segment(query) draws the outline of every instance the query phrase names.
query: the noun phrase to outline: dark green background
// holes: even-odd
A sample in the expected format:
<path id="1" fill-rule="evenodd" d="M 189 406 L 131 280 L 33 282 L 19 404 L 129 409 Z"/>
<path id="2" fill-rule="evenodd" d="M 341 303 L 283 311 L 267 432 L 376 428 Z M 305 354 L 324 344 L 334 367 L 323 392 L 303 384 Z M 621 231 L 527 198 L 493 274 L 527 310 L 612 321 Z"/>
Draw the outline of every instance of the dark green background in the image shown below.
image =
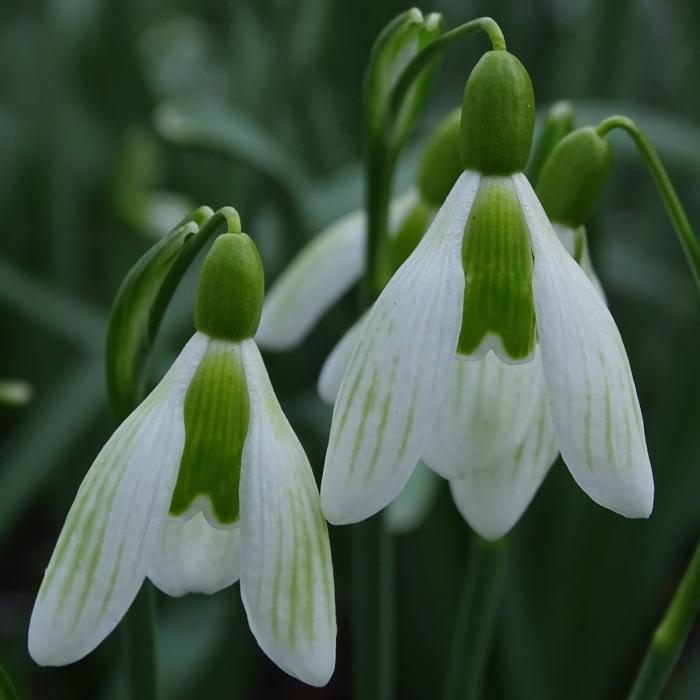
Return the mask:
<path id="1" fill-rule="evenodd" d="M 26 654 L 26 633 L 31 606 L 67 509 L 88 466 L 111 430 L 101 363 L 106 314 L 123 274 L 153 240 L 139 209 L 156 190 L 180 193 L 196 204 L 234 205 L 260 248 L 270 281 L 318 227 L 361 203 L 359 114 L 362 76 L 370 45 L 384 23 L 408 4 L 378 0 L 221 1 L 167 0 L 2 0 L 0 18 L 0 375 L 27 378 L 37 393 L 30 407 L 0 415 L 0 660 L 24 698 L 121 698 L 124 692 L 118 635 L 112 635 L 84 661 L 63 669 L 39 669 Z M 591 503 L 558 462 L 513 535 L 506 593 L 487 676 L 486 698 L 554 700 L 618 699 L 628 687 L 653 628 L 688 558 L 700 525 L 700 436 L 698 300 L 680 250 L 645 168 L 623 137 L 616 134 L 613 173 L 589 229 L 594 257 L 627 346 L 639 392 L 657 486 L 655 510 L 649 522 L 625 520 Z M 529 68 L 541 108 L 557 98 L 573 99 L 582 125 L 619 110 L 638 120 L 662 154 L 693 222 L 700 222 L 700 4 L 695 0 L 500 1 L 438 3 L 421 9 L 443 11 L 450 26 L 485 13 L 500 21 L 510 48 Z M 213 597 L 159 598 L 161 681 L 166 698 L 351 698 L 348 529 L 332 528 L 339 624 L 337 671 L 326 690 L 310 689 L 288 678 L 260 653 L 245 623 L 237 585 Z M 398 539 L 398 698 L 430 698 L 439 693 L 470 536 L 445 490 L 422 528 Z M 354 316 L 350 296 L 297 351 L 267 358 L 274 385 L 317 470 L 321 463 L 330 414 L 314 396 L 321 361 Z M 459 104 L 467 73 L 488 43 L 478 36 L 449 53 L 398 177 L 409 183 L 420 139 L 445 112 Z M 166 99 L 197 107 L 204 124 L 217 129 L 219 145 L 210 149 L 178 146 L 161 138 L 153 128 L 153 111 Z M 163 370 L 192 328 L 193 278 L 179 290 L 158 344 L 154 375 Z M 700 636 L 693 634 L 666 697 L 681 700 L 700 697 Z"/>

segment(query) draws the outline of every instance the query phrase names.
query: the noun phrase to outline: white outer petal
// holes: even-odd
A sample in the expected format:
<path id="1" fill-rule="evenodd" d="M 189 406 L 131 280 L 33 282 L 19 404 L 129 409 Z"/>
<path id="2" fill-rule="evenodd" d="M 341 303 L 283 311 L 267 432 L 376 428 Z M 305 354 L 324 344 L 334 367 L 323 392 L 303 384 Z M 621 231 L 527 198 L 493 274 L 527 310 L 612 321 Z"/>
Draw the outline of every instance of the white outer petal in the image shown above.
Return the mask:
<path id="1" fill-rule="evenodd" d="M 423 459 L 428 466 L 445 478 L 452 479 L 459 478 L 496 460 L 505 458 L 517 448 L 539 407 L 541 370 L 536 347 L 532 358 L 527 364 L 507 364 L 491 352 L 478 360 L 454 359 L 449 385 L 423 453 Z"/>
<path id="2" fill-rule="evenodd" d="M 365 314 L 349 328 L 336 345 L 326 359 L 322 367 L 318 383 L 318 392 L 321 399 L 330 406 L 334 404 L 344 375 L 356 343 L 359 337 L 362 326 L 366 319 L 367 314 Z"/>
<path id="3" fill-rule="evenodd" d="M 517 175 L 514 180 L 530 232 L 534 259 L 533 283 L 537 322 L 544 371 L 553 422 L 562 456 L 577 483 L 597 503 L 628 517 L 648 517 L 653 505 L 653 478 L 646 446 L 642 417 L 626 352 L 616 325 L 594 285 L 561 245 L 525 176 Z"/>
<path id="4" fill-rule="evenodd" d="M 450 482 L 453 499 L 464 518 L 476 532 L 486 539 L 495 540 L 506 534 L 516 523 L 531 501 L 550 467 L 557 457 L 558 449 L 549 413 L 539 355 L 533 361 L 538 369 L 536 379 L 531 385 L 531 391 L 536 397 L 536 410 L 531 414 L 529 425 L 517 443 L 510 443 L 510 449 L 489 463 L 471 471 L 464 477 Z"/>
<path id="5" fill-rule="evenodd" d="M 335 405 L 321 488 L 322 508 L 327 519 L 336 525 L 356 522 L 374 514 L 392 500 L 409 478 L 421 454 L 447 385 L 460 329 L 463 302 L 464 274 L 461 259 L 461 247 L 464 229 L 480 179 L 478 174 L 467 171 L 461 175 L 418 246 L 392 278 L 369 312 L 354 350 Z"/>
<path id="6" fill-rule="evenodd" d="M 198 512 L 189 520 L 184 522 L 168 517 L 162 529 L 160 541 L 153 554 L 147 573 L 148 578 L 162 591 L 171 596 L 181 596 L 187 593 L 214 593 L 234 583 L 239 577 L 239 562 L 240 534 L 238 528 L 219 529 L 211 526 L 202 513 Z"/>
<path id="7" fill-rule="evenodd" d="M 300 252 L 272 286 L 266 296 L 256 340 L 263 349 L 276 350 L 287 350 L 298 344 L 326 311 L 332 305 L 359 279 L 364 269 L 366 242 L 366 226 L 364 211 L 354 211 L 344 216 L 314 237 Z"/>
<path id="8" fill-rule="evenodd" d="M 92 651 L 115 627 L 131 604 L 141 585 L 167 513 L 184 444 L 183 406 L 185 393 L 208 344 L 208 337 L 198 333 L 187 344 L 170 370 L 142 404 L 123 422 L 100 452 L 82 483 L 66 520 L 40 589 L 31 617 L 28 643 L 31 656 L 40 665 L 62 665 L 74 662 Z"/>
<path id="9" fill-rule="evenodd" d="M 253 341 L 243 341 L 241 349 L 250 398 L 250 424 L 243 455 L 240 489 L 241 575 L 241 594 L 251 630 L 265 653 L 283 670 L 308 684 L 323 687 L 334 671 L 336 626 L 333 573 L 327 528 L 320 509 L 317 486 L 306 455 L 277 401 L 258 350 Z"/>

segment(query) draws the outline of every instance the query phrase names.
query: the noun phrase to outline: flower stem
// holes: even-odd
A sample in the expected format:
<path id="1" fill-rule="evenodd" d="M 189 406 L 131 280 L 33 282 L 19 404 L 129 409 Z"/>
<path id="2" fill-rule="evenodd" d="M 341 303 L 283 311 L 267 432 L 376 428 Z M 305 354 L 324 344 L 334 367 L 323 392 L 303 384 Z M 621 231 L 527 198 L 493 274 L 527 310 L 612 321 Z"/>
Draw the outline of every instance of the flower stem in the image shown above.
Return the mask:
<path id="1" fill-rule="evenodd" d="M 671 181 L 657 153 L 638 125 L 629 118 L 622 116 L 613 116 L 603 120 L 597 128 L 598 135 L 604 136 L 613 129 L 617 128 L 622 129 L 628 133 L 634 142 L 645 161 L 650 171 L 682 247 L 699 291 L 700 291 L 700 246 Z"/>
<path id="2" fill-rule="evenodd" d="M 473 541 L 457 617 L 455 622 L 449 662 L 444 691 L 444 700 L 474 700 L 480 696 L 484 671 L 490 648 L 505 578 L 507 548 L 505 539 L 489 542 L 475 534 Z"/>
<path id="3" fill-rule="evenodd" d="M 369 700 L 390 700 L 394 695 L 394 670 L 395 654 L 394 631 L 394 606 L 393 541 L 386 529 L 381 515 L 377 515 L 352 527 L 352 568 L 353 624 L 354 682 L 353 697 Z"/>
<path id="4" fill-rule="evenodd" d="M 392 119 L 399 111 L 403 101 L 413 82 L 425 68 L 449 48 L 462 39 L 482 31 L 486 33 L 494 50 L 506 50 L 506 44 L 504 36 L 498 24 L 491 17 L 480 17 L 463 24 L 445 33 L 429 44 L 413 57 L 403 70 L 394 87 L 390 99 L 390 107 L 389 114 Z"/>
<path id="5" fill-rule="evenodd" d="M 652 700 L 659 698 L 673 669 L 677 662 L 694 621 L 700 608 L 700 542 L 698 542 L 688 567 L 672 600 L 653 636 L 642 665 L 627 700 Z"/>
<path id="6" fill-rule="evenodd" d="M 132 605 L 120 624 L 127 679 L 127 695 L 133 700 L 155 700 L 157 696 L 157 671 L 154 632 L 154 616 L 153 609 L 154 605 L 152 584 L 145 580 L 142 587 Z"/>

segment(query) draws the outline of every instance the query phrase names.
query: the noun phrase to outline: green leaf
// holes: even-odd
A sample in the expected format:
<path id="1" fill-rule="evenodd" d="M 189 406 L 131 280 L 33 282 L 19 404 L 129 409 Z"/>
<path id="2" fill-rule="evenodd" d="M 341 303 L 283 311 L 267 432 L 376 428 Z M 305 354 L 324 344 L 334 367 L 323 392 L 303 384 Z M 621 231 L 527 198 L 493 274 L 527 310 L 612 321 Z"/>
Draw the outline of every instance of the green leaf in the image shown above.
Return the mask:
<path id="1" fill-rule="evenodd" d="M 124 419 L 142 399 L 145 385 L 147 360 L 165 311 L 176 288 L 190 264 L 221 223 L 226 220 L 229 230 L 240 231 L 240 223 L 237 213 L 232 208 L 224 208 L 215 214 L 207 207 L 201 207 L 186 218 L 165 237 L 148 250 L 128 273 L 119 290 L 111 311 L 108 325 L 105 361 L 108 387 L 113 409 L 118 419 Z"/>
<path id="2" fill-rule="evenodd" d="M 17 694 L 7 674 L 1 665 L 0 667 L 0 700 L 18 700 Z"/>

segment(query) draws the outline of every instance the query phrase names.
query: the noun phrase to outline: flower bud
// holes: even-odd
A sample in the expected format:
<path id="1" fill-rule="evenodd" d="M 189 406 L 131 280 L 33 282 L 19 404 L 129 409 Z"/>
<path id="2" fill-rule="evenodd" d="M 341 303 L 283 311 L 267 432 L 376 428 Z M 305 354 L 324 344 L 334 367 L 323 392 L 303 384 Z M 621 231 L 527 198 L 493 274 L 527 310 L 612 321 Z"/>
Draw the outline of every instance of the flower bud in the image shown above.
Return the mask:
<path id="1" fill-rule="evenodd" d="M 424 201 L 438 207 L 443 203 L 463 169 L 460 157 L 460 123 L 461 111 L 457 109 L 449 114 L 438 126 L 431 135 L 424 151 L 419 167 L 417 179 L 417 186 Z"/>
<path id="2" fill-rule="evenodd" d="M 203 263 L 196 306 L 195 323 L 198 330 L 213 338 L 237 342 L 254 336 L 259 324 L 264 294 L 264 272 L 257 249 L 251 238 L 244 233 L 228 233 L 217 237 Z"/>
<path id="3" fill-rule="evenodd" d="M 485 53 L 470 74 L 464 93 L 461 126 L 461 158 L 465 169 L 471 169 L 486 175 L 507 175 L 523 171 L 528 160 L 532 142 L 535 118 L 535 104 L 533 90 L 529 75 L 520 61 L 506 50 L 495 50 Z"/>
<path id="4" fill-rule="evenodd" d="M 576 229 L 587 221 L 596 203 L 608 173 L 611 162 L 611 149 L 607 140 L 596 133 L 595 129 L 589 127 L 576 130 L 561 140 L 545 163 L 537 183 L 536 192 L 551 221 L 569 226 Z"/>

